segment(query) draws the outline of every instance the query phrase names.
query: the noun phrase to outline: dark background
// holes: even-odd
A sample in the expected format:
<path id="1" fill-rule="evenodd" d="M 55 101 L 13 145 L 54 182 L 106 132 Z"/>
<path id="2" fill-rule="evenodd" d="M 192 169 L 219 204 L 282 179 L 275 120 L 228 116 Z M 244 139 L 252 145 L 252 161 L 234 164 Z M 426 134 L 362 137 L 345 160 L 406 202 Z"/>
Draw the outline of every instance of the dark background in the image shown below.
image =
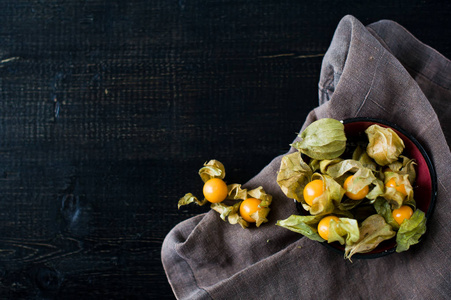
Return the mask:
<path id="1" fill-rule="evenodd" d="M 173 295 L 161 265 L 160 252 L 164 237 L 175 224 L 209 209 L 193 205 L 177 210 L 177 200 L 188 191 L 201 196 L 202 182 L 196 173 L 205 161 L 214 158 L 224 162 L 229 182 L 245 183 L 276 156 L 285 152 L 301 127 L 308 112 L 317 105 L 317 85 L 322 58 L 329 45 L 338 22 L 345 14 L 352 14 L 365 25 L 381 19 L 389 19 L 399 22 L 421 40 L 451 58 L 451 4 L 447 1 L 234 1 L 217 0 L 207 1 L 176 0 L 172 1 L 34 1 L 16 0 L 0 2 L 0 298 L 23 299 L 172 299 Z"/>

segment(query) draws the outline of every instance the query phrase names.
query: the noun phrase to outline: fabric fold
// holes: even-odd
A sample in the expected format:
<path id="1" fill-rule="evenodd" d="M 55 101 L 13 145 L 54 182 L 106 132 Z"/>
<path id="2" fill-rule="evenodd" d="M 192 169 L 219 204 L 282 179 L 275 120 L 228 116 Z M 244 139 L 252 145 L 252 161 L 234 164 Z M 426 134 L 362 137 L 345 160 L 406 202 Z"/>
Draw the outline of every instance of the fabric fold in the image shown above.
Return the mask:
<path id="1" fill-rule="evenodd" d="M 406 252 L 390 255 L 375 259 L 358 259 L 351 263 L 338 254 L 315 242 L 275 225 L 276 221 L 297 213 L 292 199 L 287 199 L 275 182 L 282 155 L 276 158 L 245 185 L 250 188 L 261 186 L 274 197 L 268 221 L 259 228 L 244 229 L 224 222 L 212 211 L 180 223 L 167 235 L 162 248 L 162 262 L 174 293 L 178 299 L 296 299 L 300 298 L 319 299 L 330 297 L 341 299 L 359 298 L 374 299 L 410 298 L 416 296 L 426 299 L 445 299 L 451 295 L 449 242 L 451 238 L 449 226 L 450 208 L 448 189 L 451 184 L 451 154 L 445 136 L 451 134 L 449 124 L 451 113 L 449 108 L 451 76 L 448 60 L 433 49 L 423 44 L 397 23 L 390 21 L 377 22 L 366 27 L 352 16 L 345 16 L 339 23 L 329 48 L 323 60 L 319 84 L 319 106 L 310 113 L 302 126 L 301 131 L 316 119 L 328 117 L 340 120 L 353 117 L 370 117 L 384 119 L 394 123 L 410 132 L 425 148 L 431 157 L 436 168 L 439 185 L 435 212 L 428 224 L 428 230 L 421 243 Z"/>

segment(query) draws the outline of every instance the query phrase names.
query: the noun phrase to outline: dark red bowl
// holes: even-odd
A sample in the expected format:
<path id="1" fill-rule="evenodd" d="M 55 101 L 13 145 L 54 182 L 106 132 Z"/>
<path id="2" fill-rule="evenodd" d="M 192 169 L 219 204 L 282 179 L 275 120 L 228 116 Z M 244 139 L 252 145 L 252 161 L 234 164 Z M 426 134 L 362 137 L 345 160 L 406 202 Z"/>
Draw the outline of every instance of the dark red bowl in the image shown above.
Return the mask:
<path id="1" fill-rule="evenodd" d="M 413 136 L 406 131 L 395 124 L 389 122 L 384 120 L 369 118 L 352 118 L 341 121 L 345 127 L 345 133 L 348 141 L 347 143 L 351 145 L 367 138 L 364 131 L 370 126 L 375 124 L 393 129 L 400 137 L 404 142 L 405 148 L 402 154 L 415 160 L 417 164 L 416 167 L 417 177 L 413 187 L 414 193 L 414 198 L 416 202 L 417 208 L 425 212 L 428 221 L 432 215 L 437 195 L 437 180 L 435 170 L 431 160 L 422 146 Z M 393 238 L 379 244 L 373 251 L 366 253 L 359 253 L 352 256 L 352 258 L 375 258 L 384 256 L 395 252 L 396 246 L 396 240 Z M 336 242 L 332 243 L 322 242 L 323 245 L 337 252 L 344 254 L 344 247 Z M 308 214 L 298 202 L 296 207 L 301 214 Z"/>

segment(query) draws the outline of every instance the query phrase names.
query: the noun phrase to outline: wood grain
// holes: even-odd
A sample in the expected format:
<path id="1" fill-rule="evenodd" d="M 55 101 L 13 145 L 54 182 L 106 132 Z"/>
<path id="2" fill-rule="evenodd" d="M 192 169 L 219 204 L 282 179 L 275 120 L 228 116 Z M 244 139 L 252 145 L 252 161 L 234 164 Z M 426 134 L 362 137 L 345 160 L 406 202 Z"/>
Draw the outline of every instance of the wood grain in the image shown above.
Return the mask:
<path id="1" fill-rule="evenodd" d="M 286 152 L 309 111 L 317 105 L 317 85 L 322 58 L 327 49 L 338 22 L 345 14 L 353 14 L 365 24 L 385 18 L 399 22 L 424 42 L 451 57 L 450 21 L 451 5 L 445 1 L 431 3 L 423 1 L 336 1 L 174 1 L 31 1 L 3 1 L 0 13 L 0 299 L 172 299 L 173 295 L 160 262 L 161 245 L 165 235 L 178 223 L 208 209 L 192 206 L 177 209 L 177 200 L 187 192 L 201 194 L 201 184 L 197 171 L 205 161 L 214 158 L 225 163 L 228 181 L 245 183 L 276 156 Z"/>

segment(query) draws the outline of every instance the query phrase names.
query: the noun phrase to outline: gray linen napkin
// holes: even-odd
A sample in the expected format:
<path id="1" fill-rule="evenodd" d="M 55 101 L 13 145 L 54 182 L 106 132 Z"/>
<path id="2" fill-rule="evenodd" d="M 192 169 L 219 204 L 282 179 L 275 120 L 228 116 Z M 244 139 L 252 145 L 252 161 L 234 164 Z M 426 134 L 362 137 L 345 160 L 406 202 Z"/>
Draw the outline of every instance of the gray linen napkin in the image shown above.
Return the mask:
<path id="1" fill-rule="evenodd" d="M 385 119 L 399 125 L 415 136 L 430 155 L 436 168 L 438 180 L 438 196 L 434 213 L 428 225 L 428 230 L 421 243 L 402 253 L 397 253 L 375 259 L 353 259 L 353 263 L 346 260 L 342 256 L 317 243 L 285 229 L 274 225 L 277 220 L 285 219 L 296 211 L 292 200 L 286 198 L 276 183 L 276 173 L 279 167 L 281 157 L 276 158 L 256 176 L 247 183 L 245 187 L 252 188 L 261 185 L 274 197 L 268 222 L 257 228 L 243 229 L 237 225 L 232 226 L 220 219 L 217 213 L 212 211 L 187 220 L 179 224 L 167 235 L 162 248 L 162 262 L 175 295 L 180 299 L 326 299 L 451 299 L 450 223 L 451 155 L 447 140 L 451 142 L 451 62 L 431 48 L 421 43 L 397 23 L 390 21 L 381 21 L 365 27 L 353 16 L 346 16 L 339 23 L 329 49 L 324 57 L 319 85 L 319 106 L 310 113 L 301 130 L 316 119 L 328 117 L 339 119 L 354 117 L 371 117 Z"/>

